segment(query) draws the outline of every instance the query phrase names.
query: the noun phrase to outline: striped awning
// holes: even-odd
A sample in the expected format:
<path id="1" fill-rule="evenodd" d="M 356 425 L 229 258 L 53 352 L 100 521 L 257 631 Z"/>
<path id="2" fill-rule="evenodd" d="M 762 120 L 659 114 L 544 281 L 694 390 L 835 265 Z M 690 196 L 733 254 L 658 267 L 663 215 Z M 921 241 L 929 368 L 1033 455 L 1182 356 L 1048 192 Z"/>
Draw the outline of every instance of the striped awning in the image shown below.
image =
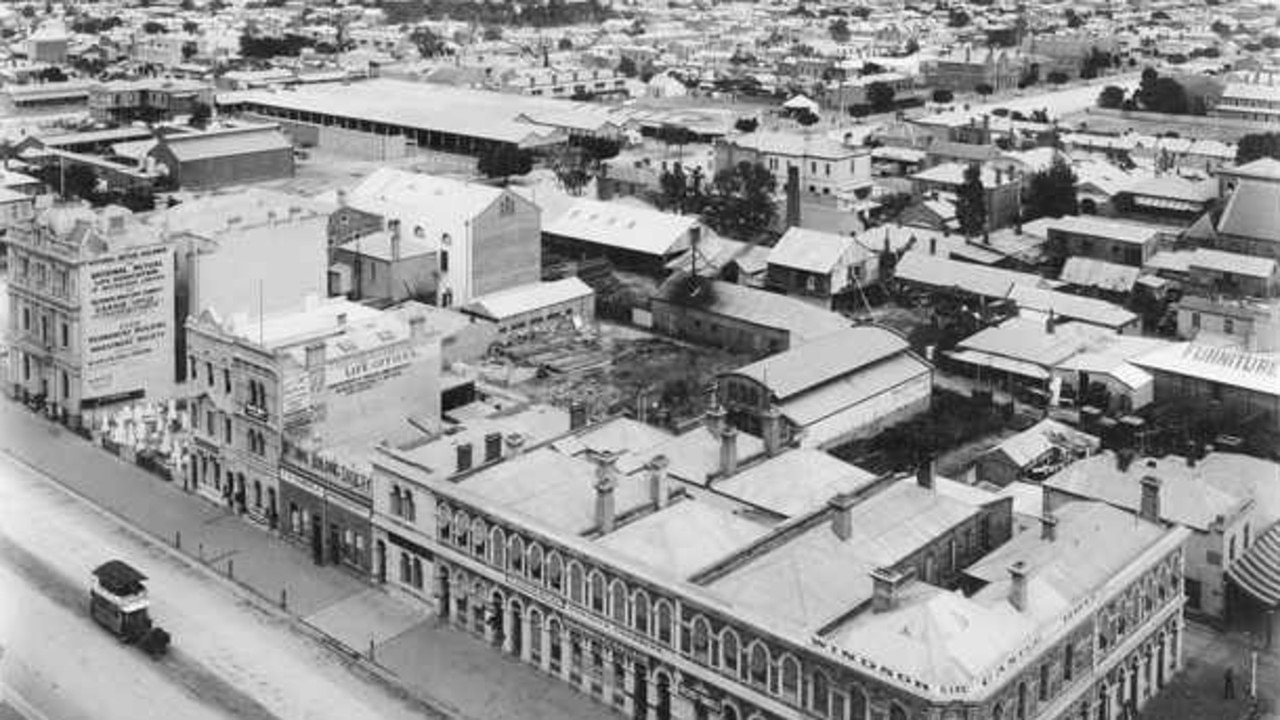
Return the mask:
<path id="1" fill-rule="evenodd" d="M 1279 522 L 1255 540 L 1242 557 L 1228 569 L 1227 575 L 1236 585 L 1258 601 L 1272 607 L 1280 606 L 1280 524 Z"/>

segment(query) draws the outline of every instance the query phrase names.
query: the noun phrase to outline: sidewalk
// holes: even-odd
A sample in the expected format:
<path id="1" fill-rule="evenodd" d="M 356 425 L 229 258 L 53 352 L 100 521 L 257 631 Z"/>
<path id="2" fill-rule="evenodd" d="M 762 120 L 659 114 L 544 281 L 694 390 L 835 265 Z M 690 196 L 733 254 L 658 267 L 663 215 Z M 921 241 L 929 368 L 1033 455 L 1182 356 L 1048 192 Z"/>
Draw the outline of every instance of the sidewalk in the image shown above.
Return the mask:
<path id="1" fill-rule="evenodd" d="M 1142 720 L 1185 720 L 1191 718 L 1212 718 L 1216 720 L 1245 720 L 1249 712 L 1250 655 L 1255 647 L 1239 636 L 1223 634 L 1198 623 L 1187 621 L 1184 637 L 1184 668 L 1141 713 Z M 1274 650 L 1258 654 L 1258 690 L 1261 712 L 1257 720 L 1277 720 L 1276 700 L 1277 680 L 1280 676 L 1280 658 Z M 1229 666 L 1234 672 L 1234 698 L 1224 698 L 1224 673 Z"/>
<path id="2" fill-rule="evenodd" d="M 0 449 L 36 468 L 92 502 L 113 512 L 134 526 L 173 546 L 181 532 L 181 551 L 226 574 L 230 562 L 234 580 L 273 604 L 279 604 L 281 589 L 287 590 L 287 612 L 353 650 L 368 653 L 372 638 L 375 661 L 412 692 L 476 719 L 556 718 L 560 720 L 594 720 L 612 715 L 604 706 L 528 666 L 509 659 L 470 636 L 438 625 L 425 606 L 394 597 L 337 567 L 315 565 L 302 549 L 173 484 L 122 460 L 14 402 L 0 399 Z"/>

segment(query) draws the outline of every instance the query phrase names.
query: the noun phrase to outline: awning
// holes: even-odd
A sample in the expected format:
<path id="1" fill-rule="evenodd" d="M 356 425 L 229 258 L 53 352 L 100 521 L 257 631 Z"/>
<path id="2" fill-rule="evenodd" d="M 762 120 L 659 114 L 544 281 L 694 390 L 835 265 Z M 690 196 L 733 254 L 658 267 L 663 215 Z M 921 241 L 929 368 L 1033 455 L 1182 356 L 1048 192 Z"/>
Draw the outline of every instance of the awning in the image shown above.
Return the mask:
<path id="1" fill-rule="evenodd" d="M 1260 602 L 1271 607 L 1280 607 L 1280 524 L 1279 522 L 1255 540 L 1242 557 L 1227 570 L 1228 577 L 1241 589 Z"/>
<path id="2" fill-rule="evenodd" d="M 1033 363 L 995 355 L 977 350 L 966 349 L 947 353 L 951 358 L 956 361 L 982 367 L 1004 371 L 1038 380 L 1046 380 L 1049 376 L 1049 372 L 1040 366 Z"/>

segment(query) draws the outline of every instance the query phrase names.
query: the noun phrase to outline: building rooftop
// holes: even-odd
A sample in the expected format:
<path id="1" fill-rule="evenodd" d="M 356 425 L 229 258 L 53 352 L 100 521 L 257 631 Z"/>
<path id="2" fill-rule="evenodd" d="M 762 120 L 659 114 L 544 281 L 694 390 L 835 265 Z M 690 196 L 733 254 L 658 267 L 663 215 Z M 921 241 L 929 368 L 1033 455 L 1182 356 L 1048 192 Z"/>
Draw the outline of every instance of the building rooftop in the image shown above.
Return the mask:
<path id="1" fill-rule="evenodd" d="M 467 312 L 494 320 L 499 321 L 526 313 L 588 297 L 594 297 L 594 290 L 576 276 L 552 281 L 541 281 L 499 291 L 475 298 L 466 307 Z"/>
<path id="2" fill-rule="evenodd" d="M 870 152 L 865 148 L 845 145 L 818 134 L 783 132 L 758 131 L 733 138 L 730 142 L 737 147 L 753 150 L 760 153 L 835 161 L 841 161 Z"/>
<path id="3" fill-rule="evenodd" d="M 862 368 L 907 351 L 910 346 L 903 337 L 890 330 L 876 326 L 866 325 L 845 328 L 805 344 L 726 373 L 751 378 L 767 388 L 777 400 L 785 400 L 819 385 L 841 378 Z"/>
<path id="4" fill-rule="evenodd" d="M 715 491 L 789 518 L 807 514 L 820 508 L 836 495 L 863 490 L 876 480 L 876 476 L 856 466 L 844 462 L 825 452 L 807 448 L 787 450 L 778 455 L 752 464 L 727 478 L 715 481 L 712 486 Z"/>
<path id="5" fill-rule="evenodd" d="M 166 146 L 180 162 L 192 162 L 269 151 L 292 150 L 292 142 L 274 125 L 259 125 L 162 136 L 157 146 Z"/>
<path id="6" fill-rule="evenodd" d="M 1209 381 L 1273 396 L 1280 397 L 1280 353 L 1252 353 L 1230 348 L 1213 347 L 1189 342 L 1173 344 L 1133 359 L 1133 363 L 1144 368 Z"/>
<path id="7" fill-rule="evenodd" d="M 796 347 L 848 327 L 850 322 L 841 315 L 794 298 L 721 281 L 712 281 L 713 301 L 706 309 L 711 312 L 790 332 L 791 347 Z"/>
<path id="8" fill-rule="evenodd" d="M 480 183 L 471 183 L 449 178 L 412 172 L 390 167 L 382 167 L 369 174 L 344 193 L 339 194 L 340 201 L 362 211 L 402 221 L 402 230 L 406 236 L 435 236 L 441 228 L 453 232 L 455 227 L 483 212 L 505 194 L 504 189 Z M 439 228 L 425 226 L 426 218 Z"/>
<path id="9" fill-rule="evenodd" d="M 378 230 L 350 241 L 338 247 L 343 251 L 386 262 L 393 262 L 435 253 L 439 250 L 438 239 L 425 237 L 410 233 L 399 233 L 399 239 L 396 231 Z M 400 243 L 398 249 L 393 241 Z"/>
<path id="10" fill-rule="evenodd" d="M 689 498 L 628 522 L 597 540 L 599 546 L 630 557 L 663 572 L 683 579 L 752 543 L 767 533 L 771 527 L 757 519 L 749 519 L 719 505 Z"/>
<path id="11" fill-rule="evenodd" d="M 1091 216 L 1065 216 L 1054 221 L 1050 227 L 1053 230 L 1114 240 L 1141 245 L 1151 242 L 1158 234 L 1158 229 L 1149 225 L 1125 222 Z"/>
<path id="12" fill-rule="evenodd" d="M 1095 288 L 1116 293 L 1129 293 L 1143 270 L 1140 268 L 1116 263 L 1112 263 L 1094 258 L 1082 256 L 1068 257 L 1058 278 L 1063 282 L 1072 285 Z"/>
<path id="13" fill-rule="evenodd" d="M 778 241 L 769 252 L 769 263 L 813 273 L 829 274 L 834 271 L 838 262 L 848 255 L 855 255 L 849 259 L 855 262 L 870 257 L 870 252 L 861 247 L 852 237 L 805 229 L 798 227 L 791 227 Z"/>
<path id="14" fill-rule="evenodd" d="M 1030 428 L 1005 440 L 992 450 L 1002 452 L 1017 466 L 1025 468 L 1055 448 L 1079 448 L 1088 452 L 1096 451 L 1100 446 L 1099 439 L 1055 420 L 1046 418 Z"/>
<path id="15" fill-rule="evenodd" d="M 1119 305 L 1103 300 L 1035 287 L 1017 286 L 1010 291 L 1010 296 L 1017 304 L 1022 314 L 1030 314 L 1023 311 L 1032 311 L 1041 315 L 1053 314 L 1060 318 L 1076 320 L 1116 330 L 1135 323 L 1140 319 L 1137 314 Z"/>
<path id="16" fill-rule="evenodd" d="M 977 295 L 995 298 L 1008 297 L 1015 286 L 1051 287 L 1057 284 L 1033 274 L 983 266 L 932 255 L 915 249 L 904 254 L 895 268 L 896 278 L 941 289 L 953 288 Z"/>
<path id="17" fill-rule="evenodd" d="M 567 211 L 543 227 L 544 233 L 648 255 L 665 257 L 689 248 L 689 231 L 701 224 L 695 215 L 678 215 L 612 202 L 583 199 L 578 201 Z"/>
<path id="18" fill-rule="evenodd" d="M 1242 180 L 1237 186 L 1225 208 L 1218 225 L 1218 232 L 1222 234 L 1280 243 L 1280 183 Z"/>
<path id="19" fill-rule="evenodd" d="M 1226 273 L 1264 279 L 1270 279 L 1276 275 L 1277 263 L 1275 259 L 1229 252 L 1207 248 L 1197 248 L 1191 256 L 1189 266 L 1193 268 L 1201 268 Z"/>
<path id="20" fill-rule="evenodd" d="M 831 423 L 821 428 L 821 433 L 816 432 L 820 423 L 831 419 L 836 426 L 842 424 L 841 413 L 849 411 L 864 402 L 893 390 L 917 377 L 930 373 L 931 367 L 912 353 L 902 353 L 860 368 L 851 373 L 792 395 L 778 403 L 779 412 L 790 421 L 814 434 L 805 438 L 807 442 L 825 443 L 832 438 L 827 436 Z M 841 432 L 848 432 L 849 424 L 836 428 Z M 850 423 L 867 421 L 846 418 Z M 851 410 L 859 416 L 864 410 Z"/>
<path id="21" fill-rule="evenodd" d="M 1069 322 L 1056 325 L 1051 333 L 1046 330 L 1046 322 L 1034 318 L 1013 317 L 962 340 L 957 346 L 962 349 L 1030 363 L 1042 367 L 1052 367 L 1075 355 L 1105 334 L 1110 334 L 1109 330 L 1077 322 Z"/>

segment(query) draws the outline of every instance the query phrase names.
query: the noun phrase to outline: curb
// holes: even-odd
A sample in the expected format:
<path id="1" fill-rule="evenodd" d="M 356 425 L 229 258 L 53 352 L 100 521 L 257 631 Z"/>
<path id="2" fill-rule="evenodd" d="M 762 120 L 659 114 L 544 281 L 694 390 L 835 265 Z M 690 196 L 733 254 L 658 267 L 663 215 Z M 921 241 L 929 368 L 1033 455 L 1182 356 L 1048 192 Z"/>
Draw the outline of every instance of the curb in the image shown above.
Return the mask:
<path id="1" fill-rule="evenodd" d="M 60 482 L 57 478 L 11 450 L 0 448 L 0 452 L 37 476 L 45 483 L 76 500 L 98 514 L 111 520 L 149 547 L 158 548 L 187 567 L 198 571 L 228 588 L 239 598 L 248 602 L 251 607 L 284 623 L 320 647 L 347 661 L 346 668 L 378 682 L 397 699 L 422 705 L 430 713 L 439 717 L 461 720 L 474 720 L 459 709 L 441 700 L 424 696 L 409 686 L 392 670 L 373 661 L 353 649 L 343 650 L 344 644 L 308 623 L 301 617 L 280 609 L 278 605 L 251 587 L 226 576 L 210 565 L 174 546 L 165 539 L 135 524 L 116 511 L 100 505 L 83 493 Z M 50 720 L 38 713 L 31 720 Z M 37 420 L 56 425 L 47 419 L 35 415 Z M 4 694 L 6 700 L 17 693 Z"/>

